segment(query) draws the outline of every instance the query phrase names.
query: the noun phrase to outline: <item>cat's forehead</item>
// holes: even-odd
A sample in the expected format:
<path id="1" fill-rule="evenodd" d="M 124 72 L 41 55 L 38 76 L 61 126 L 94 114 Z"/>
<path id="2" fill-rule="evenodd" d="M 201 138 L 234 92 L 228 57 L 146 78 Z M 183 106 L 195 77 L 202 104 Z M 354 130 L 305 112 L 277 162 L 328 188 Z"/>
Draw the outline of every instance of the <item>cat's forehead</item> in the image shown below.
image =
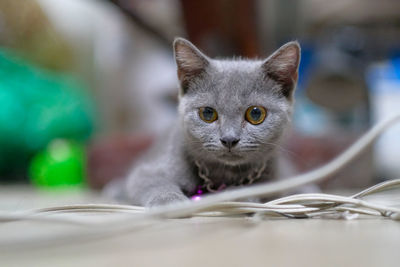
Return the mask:
<path id="1" fill-rule="evenodd" d="M 227 109 L 247 107 L 249 104 L 262 105 L 274 98 L 274 83 L 266 81 L 261 69 L 261 61 L 235 60 L 213 60 L 207 71 L 207 74 L 192 85 L 193 87 L 187 95 L 187 100 L 196 106 L 214 106 L 220 109 Z"/>
<path id="2" fill-rule="evenodd" d="M 231 95 L 236 94 L 240 95 L 244 97 L 248 95 L 253 91 L 256 90 L 262 86 L 263 75 L 261 69 L 261 62 L 256 61 L 242 60 L 215 60 L 212 61 L 208 70 L 208 74 L 211 82 L 211 86 L 217 87 L 219 93 L 226 93 Z"/>
<path id="3" fill-rule="evenodd" d="M 239 60 L 219 60 L 217 61 L 213 61 L 208 72 L 209 77 L 208 84 L 204 89 L 208 92 L 214 95 L 215 99 L 227 102 L 245 102 L 249 100 L 266 97 L 270 96 L 273 92 L 272 87 L 275 85 L 266 81 L 261 68 L 261 61 Z"/>

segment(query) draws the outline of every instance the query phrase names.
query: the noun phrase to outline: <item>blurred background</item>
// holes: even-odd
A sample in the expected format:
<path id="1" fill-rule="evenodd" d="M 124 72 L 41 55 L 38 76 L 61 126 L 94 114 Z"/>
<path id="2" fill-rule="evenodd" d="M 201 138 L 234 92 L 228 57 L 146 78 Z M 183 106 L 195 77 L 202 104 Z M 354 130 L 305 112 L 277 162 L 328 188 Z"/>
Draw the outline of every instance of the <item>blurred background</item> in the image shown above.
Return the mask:
<path id="1" fill-rule="evenodd" d="M 124 176 L 133 162 L 176 117 L 177 80 L 171 45 L 175 36 L 186 37 L 210 56 L 227 57 L 237 56 L 263 58 L 287 41 L 298 40 L 303 48 L 293 125 L 282 150 L 295 164 L 300 173 L 321 165 L 340 153 L 376 122 L 400 111 L 400 2 L 395 0 L 197 0 L 0 0 L 0 183 L 32 183 L 35 187 L 48 188 L 69 185 L 87 185 L 98 189 L 111 179 Z M 385 179 L 398 178 L 400 171 L 400 127 L 394 127 L 361 157 L 335 177 L 321 184 L 325 188 L 359 188 Z"/>

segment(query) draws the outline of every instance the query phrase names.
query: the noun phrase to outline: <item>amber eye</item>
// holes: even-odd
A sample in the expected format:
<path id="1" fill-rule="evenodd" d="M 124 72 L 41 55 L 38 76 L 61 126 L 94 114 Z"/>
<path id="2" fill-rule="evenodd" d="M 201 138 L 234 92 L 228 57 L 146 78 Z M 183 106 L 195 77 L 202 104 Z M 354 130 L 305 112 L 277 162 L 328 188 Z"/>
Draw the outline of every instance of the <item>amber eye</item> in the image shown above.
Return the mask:
<path id="1" fill-rule="evenodd" d="M 245 117 L 247 121 L 254 125 L 256 125 L 260 124 L 264 121 L 267 114 L 266 110 L 264 107 L 258 106 L 251 106 L 246 110 Z"/>
<path id="2" fill-rule="evenodd" d="M 209 107 L 203 107 L 199 109 L 199 115 L 202 120 L 208 123 L 211 123 L 218 119 L 218 115 L 216 111 L 213 108 Z"/>

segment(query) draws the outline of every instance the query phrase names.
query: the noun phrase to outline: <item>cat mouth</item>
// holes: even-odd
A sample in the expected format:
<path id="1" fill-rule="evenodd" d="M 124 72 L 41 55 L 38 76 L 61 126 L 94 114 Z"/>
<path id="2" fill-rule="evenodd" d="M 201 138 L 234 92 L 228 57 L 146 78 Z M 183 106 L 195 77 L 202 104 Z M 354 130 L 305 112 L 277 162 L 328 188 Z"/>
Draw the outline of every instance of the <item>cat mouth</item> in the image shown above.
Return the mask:
<path id="1" fill-rule="evenodd" d="M 235 153 L 229 152 L 224 152 L 226 153 L 222 153 L 219 157 L 224 160 L 233 161 L 235 161 L 243 159 L 244 158 L 240 155 Z"/>

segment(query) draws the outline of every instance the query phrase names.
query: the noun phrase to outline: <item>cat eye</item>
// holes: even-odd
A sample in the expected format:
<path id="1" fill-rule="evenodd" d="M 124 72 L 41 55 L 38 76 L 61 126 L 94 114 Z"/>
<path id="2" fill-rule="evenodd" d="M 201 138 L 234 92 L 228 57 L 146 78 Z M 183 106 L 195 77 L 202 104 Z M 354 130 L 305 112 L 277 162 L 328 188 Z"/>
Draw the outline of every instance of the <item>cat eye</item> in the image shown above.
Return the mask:
<path id="1" fill-rule="evenodd" d="M 264 107 L 260 106 L 251 106 L 246 110 L 245 117 L 247 121 L 254 125 L 256 125 L 260 124 L 265 120 L 267 113 L 266 109 Z"/>
<path id="2" fill-rule="evenodd" d="M 211 123 L 218 119 L 218 116 L 217 111 L 210 107 L 203 107 L 199 109 L 199 115 L 202 120 L 208 123 Z"/>

